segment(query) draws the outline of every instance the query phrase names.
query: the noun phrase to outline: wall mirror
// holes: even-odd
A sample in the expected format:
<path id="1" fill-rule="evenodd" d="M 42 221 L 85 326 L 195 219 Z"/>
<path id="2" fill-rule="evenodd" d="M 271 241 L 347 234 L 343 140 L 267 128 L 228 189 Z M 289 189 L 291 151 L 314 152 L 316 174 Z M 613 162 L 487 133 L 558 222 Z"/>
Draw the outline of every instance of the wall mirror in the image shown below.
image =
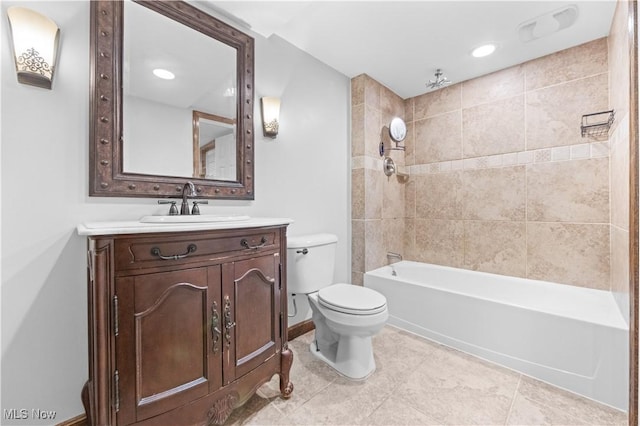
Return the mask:
<path id="1" fill-rule="evenodd" d="M 186 180 L 194 182 L 199 198 L 253 199 L 253 126 L 254 42 L 252 38 L 185 2 L 168 2 L 133 0 L 117 1 L 91 1 L 91 79 L 90 148 L 90 196 L 178 197 Z"/>

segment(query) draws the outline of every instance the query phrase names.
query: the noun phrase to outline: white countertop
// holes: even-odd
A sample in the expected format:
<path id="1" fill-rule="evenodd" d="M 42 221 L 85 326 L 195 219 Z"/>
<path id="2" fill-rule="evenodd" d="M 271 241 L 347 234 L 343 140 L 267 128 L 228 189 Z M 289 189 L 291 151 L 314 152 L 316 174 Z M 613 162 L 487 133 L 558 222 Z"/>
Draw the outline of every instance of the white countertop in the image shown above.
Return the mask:
<path id="1" fill-rule="evenodd" d="M 249 228 L 270 226 L 287 225 L 293 223 L 293 219 L 287 218 L 249 218 L 249 220 L 222 222 L 205 222 L 183 223 L 144 223 L 137 221 L 87 222 L 78 225 L 77 230 L 78 234 L 84 236 L 150 233 L 169 232 L 177 232 L 200 231 Z"/>

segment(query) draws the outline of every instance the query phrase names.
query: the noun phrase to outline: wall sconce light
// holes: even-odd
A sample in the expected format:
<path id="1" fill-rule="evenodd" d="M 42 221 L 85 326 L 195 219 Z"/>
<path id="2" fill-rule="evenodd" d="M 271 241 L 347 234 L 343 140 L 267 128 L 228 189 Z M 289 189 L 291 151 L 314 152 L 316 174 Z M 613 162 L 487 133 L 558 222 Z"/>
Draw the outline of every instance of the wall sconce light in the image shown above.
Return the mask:
<path id="1" fill-rule="evenodd" d="M 8 7 L 7 12 L 11 31 L 16 70 L 18 82 L 43 88 L 51 89 L 56 62 L 59 37 L 59 28 L 51 19 L 27 8 L 19 7 Z"/>
<path id="2" fill-rule="evenodd" d="M 263 122 L 263 133 L 265 137 L 276 138 L 279 128 L 279 121 L 280 99 L 273 97 L 261 97 L 261 107 Z"/>

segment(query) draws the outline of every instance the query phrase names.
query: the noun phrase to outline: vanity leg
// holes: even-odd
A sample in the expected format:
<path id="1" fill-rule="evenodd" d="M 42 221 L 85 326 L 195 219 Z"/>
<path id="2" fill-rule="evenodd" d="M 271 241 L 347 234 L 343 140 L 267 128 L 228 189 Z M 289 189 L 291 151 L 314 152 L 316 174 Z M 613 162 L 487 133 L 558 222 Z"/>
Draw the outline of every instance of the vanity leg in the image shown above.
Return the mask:
<path id="1" fill-rule="evenodd" d="M 293 352 L 287 347 L 281 351 L 281 366 L 279 375 L 280 379 L 280 389 L 282 397 L 286 399 L 290 398 L 294 388 L 293 383 L 290 382 L 290 371 L 293 361 Z"/>

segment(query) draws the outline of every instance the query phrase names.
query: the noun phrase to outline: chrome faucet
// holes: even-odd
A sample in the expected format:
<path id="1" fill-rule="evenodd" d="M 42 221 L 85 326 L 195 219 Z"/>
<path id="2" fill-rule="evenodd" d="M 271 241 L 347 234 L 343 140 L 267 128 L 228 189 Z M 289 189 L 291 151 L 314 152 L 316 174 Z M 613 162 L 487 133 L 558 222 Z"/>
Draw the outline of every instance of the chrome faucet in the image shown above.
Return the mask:
<path id="1" fill-rule="evenodd" d="M 187 199 L 188 196 L 195 196 L 197 195 L 194 184 L 190 181 L 187 181 L 183 187 L 182 194 L 181 215 L 190 215 L 188 200 Z M 187 194 L 188 190 L 190 190 L 191 194 Z"/>
<path id="2" fill-rule="evenodd" d="M 397 276 L 397 273 L 393 265 L 392 259 L 396 259 L 396 261 L 402 261 L 403 259 L 401 255 L 401 254 L 393 252 L 387 252 L 387 259 L 391 268 L 392 272 L 392 276 Z"/>

